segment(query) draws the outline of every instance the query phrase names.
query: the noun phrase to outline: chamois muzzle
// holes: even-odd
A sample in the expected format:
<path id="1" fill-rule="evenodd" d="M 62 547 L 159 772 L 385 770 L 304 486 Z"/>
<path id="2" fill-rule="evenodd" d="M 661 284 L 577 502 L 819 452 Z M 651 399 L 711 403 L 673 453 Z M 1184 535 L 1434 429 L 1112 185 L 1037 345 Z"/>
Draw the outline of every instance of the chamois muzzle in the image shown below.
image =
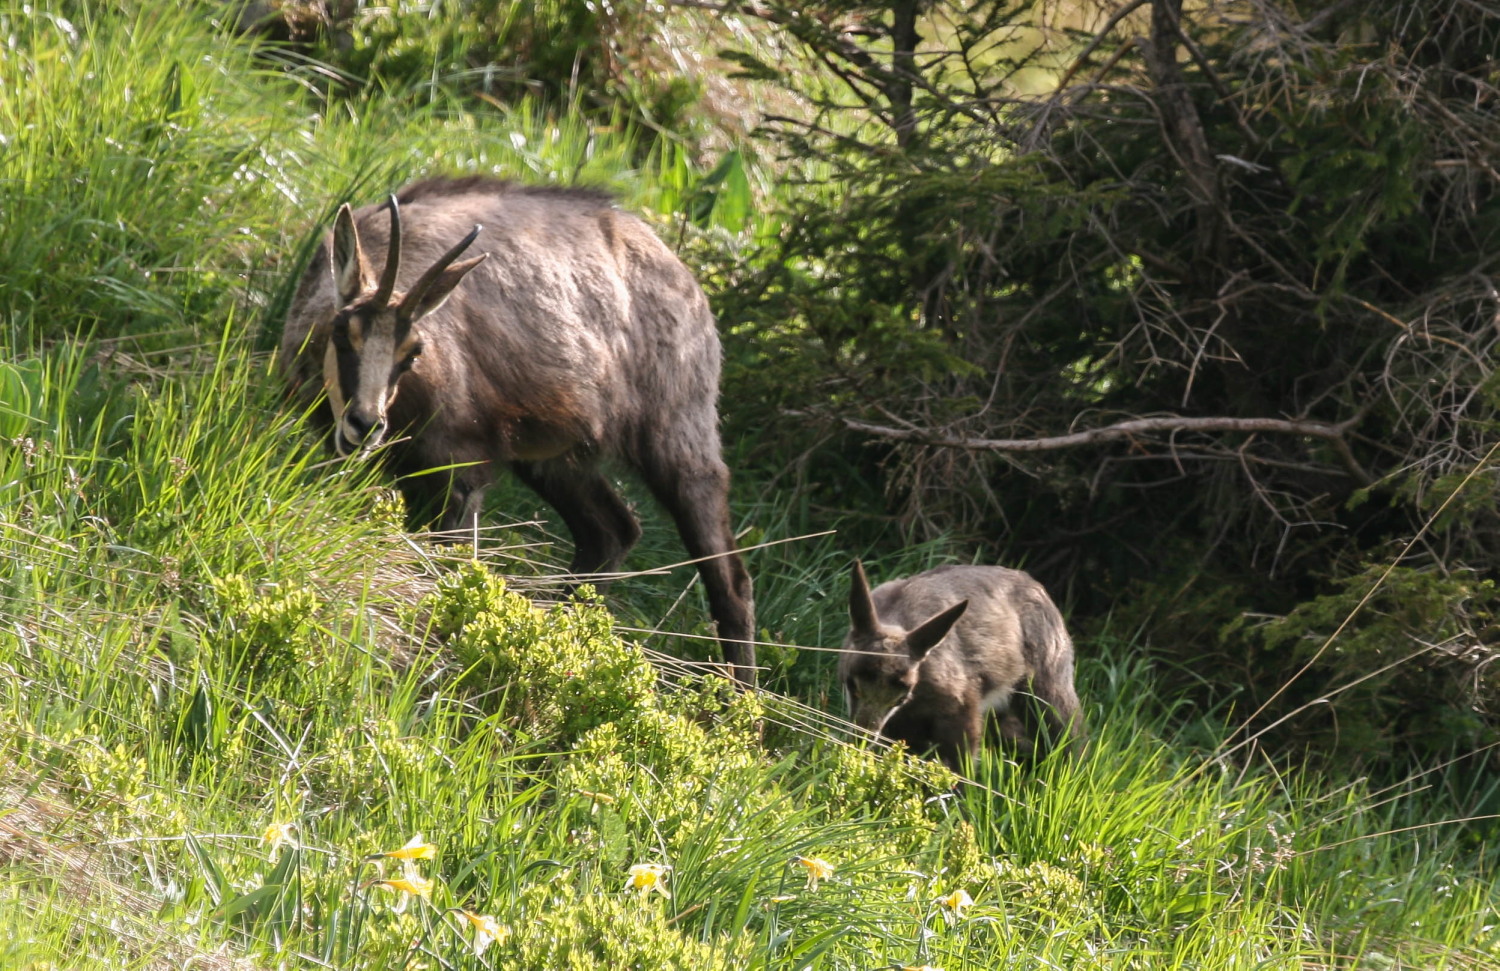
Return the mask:
<path id="1" fill-rule="evenodd" d="M 335 448 L 340 456 L 347 456 L 364 449 L 371 449 L 378 446 L 383 440 L 387 427 L 387 422 L 383 419 L 371 419 L 357 412 L 351 407 L 340 421 L 335 433 Z"/>

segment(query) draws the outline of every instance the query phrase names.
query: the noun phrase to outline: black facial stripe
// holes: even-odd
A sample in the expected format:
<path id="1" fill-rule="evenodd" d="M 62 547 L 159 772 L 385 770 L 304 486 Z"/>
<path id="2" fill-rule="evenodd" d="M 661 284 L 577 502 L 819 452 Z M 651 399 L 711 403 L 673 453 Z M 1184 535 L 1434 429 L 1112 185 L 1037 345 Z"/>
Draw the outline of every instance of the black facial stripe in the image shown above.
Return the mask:
<path id="1" fill-rule="evenodd" d="M 351 334 L 351 319 L 352 315 L 349 311 L 345 310 L 338 313 L 333 319 L 330 325 L 330 338 L 335 347 L 342 350 L 352 347 Z"/>
<path id="2" fill-rule="evenodd" d="M 336 358 L 340 391 L 347 408 L 354 400 L 358 392 L 359 382 L 359 354 L 346 344 L 342 347 L 336 347 Z"/>

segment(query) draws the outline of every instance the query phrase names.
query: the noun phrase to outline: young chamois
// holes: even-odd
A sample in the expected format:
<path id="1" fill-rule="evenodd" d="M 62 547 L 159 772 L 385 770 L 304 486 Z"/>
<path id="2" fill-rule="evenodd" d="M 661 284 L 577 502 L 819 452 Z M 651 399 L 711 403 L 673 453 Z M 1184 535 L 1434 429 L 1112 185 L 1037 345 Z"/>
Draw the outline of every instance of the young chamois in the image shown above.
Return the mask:
<path id="1" fill-rule="evenodd" d="M 309 406 L 323 390 L 337 454 L 367 453 L 382 445 L 415 519 L 453 536 L 474 528 L 497 466 L 506 466 L 557 510 L 576 543 L 570 570 L 577 577 L 615 571 L 641 534 L 638 521 L 600 466 L 609 459 L 635 470 L 672 516 L 690 556 L 696 559 L 726 658 L 737 681 L 754 683 L 752 581 L 734 545 L 728 507 L 729 472 L 721 457 L 717 410 L 721 347 L 707 299 L 690 272 L 642 221 L 617 209 L 608 195 L 591 190 L 525 187 L 485 177 L 426 180 L 406 187 L 383 204 L 341 209 L 294 293 L 281 344 L 281 365 L 293 388 Z M 483 253 L 459 259 L 478 237 Z"/>
<path id="2" fill-rule="evenodd" d="M 1041 705 L 1049 743 L 1080 750 L 1086 734 L 1073 683 L 1073 647 L 1060 613 L 1042 586 L 1024 572 L 996 566 L 946 566 L 870 588 L 861 563 L 853 564 L 850 603 L 851 629 L 844 642 L 838 670 L 852 722 L 869 731 L 905 743 L 915 752 L 934 750 L 946 765 L 959 772 L 964 757 L 979 750 L 987 711 L 999 715 L 1002 734 L 1026 752 L 1037 732 L 1030 704 L 1013 702 L 1028 680 L 1031 694 Z"/>

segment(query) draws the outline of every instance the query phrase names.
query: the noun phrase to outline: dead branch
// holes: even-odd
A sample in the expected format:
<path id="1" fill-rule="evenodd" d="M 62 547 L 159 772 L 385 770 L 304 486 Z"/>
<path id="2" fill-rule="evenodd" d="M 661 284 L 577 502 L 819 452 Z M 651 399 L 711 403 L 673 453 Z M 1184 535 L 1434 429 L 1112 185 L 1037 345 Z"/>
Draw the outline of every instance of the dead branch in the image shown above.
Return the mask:
<path id="1" fill-rule="evenodd" d="M 1331 443 L 1349 475 L 1363 484 L 1373 481 L 1354 458 L 1344 437 L 1362 416 L 1358 416 L 1336 424 L 1308 420 L 1260 418 L 1160 416 L 1127 420 L 1109 425 L 1063 435 L 1036 438 L 1002 439 L 958 437 L 918 428 L 896 428 L 845 417 L 838 418 L 848 429 L 894 441 L 965 450 L 1009 453 L 1050 451 L 1094 445 L 1155 433 L 1170 432 L 1204 432 L 1289 435 L 1316 438 Z M 792 411 L 787 414 L 806 417 L 809 413 Z"/>

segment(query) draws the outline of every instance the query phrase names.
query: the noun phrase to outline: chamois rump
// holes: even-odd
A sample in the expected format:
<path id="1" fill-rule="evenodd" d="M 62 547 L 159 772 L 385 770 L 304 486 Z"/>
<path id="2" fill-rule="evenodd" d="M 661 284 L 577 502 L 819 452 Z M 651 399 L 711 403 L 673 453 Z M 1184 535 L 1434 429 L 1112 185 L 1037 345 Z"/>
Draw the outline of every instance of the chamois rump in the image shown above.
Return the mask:
<path id="1" fill-rule="evenodd" d="M 579 577 L 615 571 L 641 534 L 636 517 L 600 467 L 608 459 L 633 469 L 672 516 L 689 555 L 696 559 L 726 658 L 737 681 L 754 684 L 752 581 L 734 545 L 728 506 L 729 473 L 721 454 L 717 409 L 721 349 L 714 319 L 695 277 L 641 220 L 618 209 L 608 194 L 586 189 L 524 186 L 486 177 L 432 178 L 403 188 L 386 202 L 353 210 L 344 204 L 301 279 L 290 306 L 280 349 L 280 364 L 296 394 L 309 406 L 323 390 L 337 454 L 368 453 L 382 445 L 417 525 L 434 523 L 450 537 L 474 528 L 497 467 L 506 466 L 559 512 L 576 545 L 569 571 Z M 483 253 L 459 259 L 478 237 Z"/>
<path id="2" fill-rule="evenodd" d="M 933 750 L 952 769 L 960 771 L 964 757 L 979 750 L 987 712 L 999 715 L 1001 733 L 1026 753 L 1042 726 L 1051 746 L 1065 745 L 1076 754 L 1087 736 L 1073 683 L 1073 647 L 1060 613 L 1040 583 L 1021 571 L 995 566 L 946 566 L 882 584 L 871 591 L 861 563 L 854 561 L 849 606 L 851 624 L 837 668 L 852 722 L 875 734 L 904 742 L 915 752 Z M 1016 703 L 1026 681 L 1042 712 L 1045 726 L 1035 724 L 1032 704 Z"/>

